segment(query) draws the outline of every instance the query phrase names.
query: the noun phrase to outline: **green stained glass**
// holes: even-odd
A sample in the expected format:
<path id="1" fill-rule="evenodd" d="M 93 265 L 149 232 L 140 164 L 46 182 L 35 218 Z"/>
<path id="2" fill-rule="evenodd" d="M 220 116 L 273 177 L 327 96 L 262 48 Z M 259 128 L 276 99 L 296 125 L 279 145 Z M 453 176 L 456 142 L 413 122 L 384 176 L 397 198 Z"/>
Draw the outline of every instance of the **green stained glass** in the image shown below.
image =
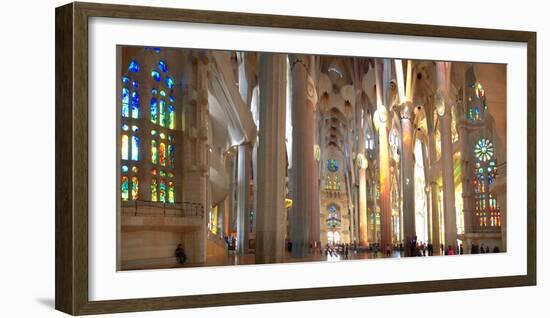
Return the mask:
<path id="1" fill-rule="evenodd" d="M 156 140 L 152 140 L 151 145 L 151 160 L 153 164 L 158 164 L 158 155 L 157 142 Z"/>
<path id="2" fill-rule="evenodd" d="M 161 99 L 160 102 L 160 119 L 159 124 L 163 127 L 165 127 L 166 121 L 166 103 L 164 99 Z"/>
<path id="3" fill-rule="evenodd" d="M 151 193 L 151 200 L 152 202 L 156 202 L 158 201 L 157 186 L 157 180 L 152 178 L 150 187 Z"/>
<path id="4" fill-rule="evenodd" d="M 168 122 L 168 127 L 171 129 L 175 129 L 175 111 L 173 105 L 169 105 L 168 109 L 169 113 Z"/>
<path id="5" fill-rule="evenodd" d="M 122 200 L 128 200 L 129 196 L 129 188 L 128 177 L 126 176 L 122 176 L 121 183 L 121 196 Z"/>
<path id="6" fill-rule="evenodd" d="M 175 201 L 174 184 L 173 182 L 169 182 L 168 189 L 168 202 L 170 203 L 174 203 Z"/>
<path id="7" fill-rule="evenodd" d="M 159 193 L 159 201 L 165 203 L 166 201 L 166 181 L 163 179 L 160 180 Z"/>
<path id="8" fill-rule="evenodd" d="M 337 172 L 339 168 L 338 161 L 334 159 L 331 159 L 327 160 L 327 169 L 332 172 Z"/>

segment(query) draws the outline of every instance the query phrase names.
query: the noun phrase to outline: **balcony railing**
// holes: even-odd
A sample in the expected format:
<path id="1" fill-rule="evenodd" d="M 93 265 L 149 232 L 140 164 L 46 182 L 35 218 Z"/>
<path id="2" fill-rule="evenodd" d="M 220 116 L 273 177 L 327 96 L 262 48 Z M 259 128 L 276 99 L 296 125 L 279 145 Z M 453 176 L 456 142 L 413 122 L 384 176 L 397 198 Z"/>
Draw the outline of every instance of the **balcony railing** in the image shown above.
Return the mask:
<path id="1" fill-rule="evenodd" d="M 198 203 L 186 202 L 165 203 L 139 200 L 133 200 L 131 201 L 122 201 L 123 213 L 124 216 L 149 216 L 154 217 L 154 216 L 177 217 L 204 217 L 204 209 L 202 205 Z"/>
<path id="2" fill-rule="evenodd" d="M 465 227 L 465 232 L 468 233 L 501 233 L 501 227 L 499 226 L 480 226 L 477 225 L 473 226 Z"/>

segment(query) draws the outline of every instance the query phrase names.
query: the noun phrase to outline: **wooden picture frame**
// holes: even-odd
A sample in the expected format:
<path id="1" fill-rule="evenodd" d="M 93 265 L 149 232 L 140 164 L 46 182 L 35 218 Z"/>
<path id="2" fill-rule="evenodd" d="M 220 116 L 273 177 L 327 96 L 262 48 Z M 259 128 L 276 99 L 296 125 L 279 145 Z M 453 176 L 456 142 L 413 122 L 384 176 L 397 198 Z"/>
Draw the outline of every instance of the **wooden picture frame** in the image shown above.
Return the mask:
<path id="1" fill-rule="evenodd" d="M 286 16 L 149 7 L 84 3 L 74 2 L 56 9 L 56 171 L 56 210 L 55 231 L 56 239 L 55 306 L 58 310 L 75 315 L 232 305 L 356 297 L 521 286 L 536 285 L 536 33 L 531 32 L 410 24 Z M 162 297 L 139 299 L 117 299 L 101 301 L 90 301 L 88 295 L 89 278 L 88 249 L 88 77 L 88 20 L 92 17 L 101 17 L 186 22 L 279 28 L 370 33 L 427 37 L 504 41 L 527 43 L 527 141 L 527 224 L 527 275 L 381 284 L 342 286 L 187 296 Z"/>

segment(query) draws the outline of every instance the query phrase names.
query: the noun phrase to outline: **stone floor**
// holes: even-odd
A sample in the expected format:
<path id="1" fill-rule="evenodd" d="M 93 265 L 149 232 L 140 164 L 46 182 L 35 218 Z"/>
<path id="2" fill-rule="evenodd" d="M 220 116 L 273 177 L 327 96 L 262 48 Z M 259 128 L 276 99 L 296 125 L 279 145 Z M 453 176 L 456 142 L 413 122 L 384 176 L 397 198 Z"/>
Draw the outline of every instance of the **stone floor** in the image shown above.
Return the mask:
<path id="1" fill-rule="evenodd" d="M 349 260 L 387 258 L 386 254 L 379 252 L 359 251 L 355 252 L 351 251 L 349 254 L 347 260 L 343 253 L 333 253 L 333 255 L 317 252 L 308 254 L 303 258 L 297 259 L 292 257 L 291 253 L 286 252 L 283 263 L 306 262 L 322 262 L 320 261 L 335 262 Z M 231 251 L 227 255 L 211 257 L 207 258 L 206 264 L 194 264 L 188 263 L 184 265 L 174 266 L 176 267 L 171 266 L 168 268 L 187 267 L 218 266 L 231 265 L 246 265 L 255 264 L 255 257 L 254 253 L 241 255 L 236 254 Z M 403 257 L 403 252 L 397 251 L 393 251 L 390 257 L 395 258 Z"/>

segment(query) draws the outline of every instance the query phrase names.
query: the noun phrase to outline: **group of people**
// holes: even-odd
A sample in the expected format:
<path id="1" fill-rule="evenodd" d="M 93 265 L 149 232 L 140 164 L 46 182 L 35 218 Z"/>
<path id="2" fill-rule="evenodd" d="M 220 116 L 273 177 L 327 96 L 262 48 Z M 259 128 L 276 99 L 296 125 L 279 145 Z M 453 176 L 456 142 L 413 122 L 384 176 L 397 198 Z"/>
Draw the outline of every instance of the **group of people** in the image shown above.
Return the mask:
<path id="1" fill-rule="evenodd" d="M 472 243 L 471 250 L 471 254 L 482 254 L 491 253 L 491 250 L 488 245 L 486 246 L 485 247 L 483 243 L 480 245 L 479 245 Z M 492 248 L 492 253 L 499 253 L 500 251 L 498 247 L 499 246 L 494 246 L 493 250 Z"/>
<path id="2" fill-rule="evenodd" d="M 236 237 L 232 235 L 233 236 L 229 236 L 225 235 L 224 238 L 225 241 L 227 245 L 227 249 L 228 251 L 232 250 L 235 251 L 236 249 Z"/>
<path id="3" fill-rule="evenodd" d="M 345 260 L 350 258 L 350 254 L 351 252 L 355 252 L 357 247 L 355 244 L 347 244 L 349 243 L 341 244 L 332 244 L 332 245 L 327 243 L 325 251 L 325 253 L 328 257 L 330 255 L 331 257 L 338 256 L 339 253 L 343 254 Z"/>

